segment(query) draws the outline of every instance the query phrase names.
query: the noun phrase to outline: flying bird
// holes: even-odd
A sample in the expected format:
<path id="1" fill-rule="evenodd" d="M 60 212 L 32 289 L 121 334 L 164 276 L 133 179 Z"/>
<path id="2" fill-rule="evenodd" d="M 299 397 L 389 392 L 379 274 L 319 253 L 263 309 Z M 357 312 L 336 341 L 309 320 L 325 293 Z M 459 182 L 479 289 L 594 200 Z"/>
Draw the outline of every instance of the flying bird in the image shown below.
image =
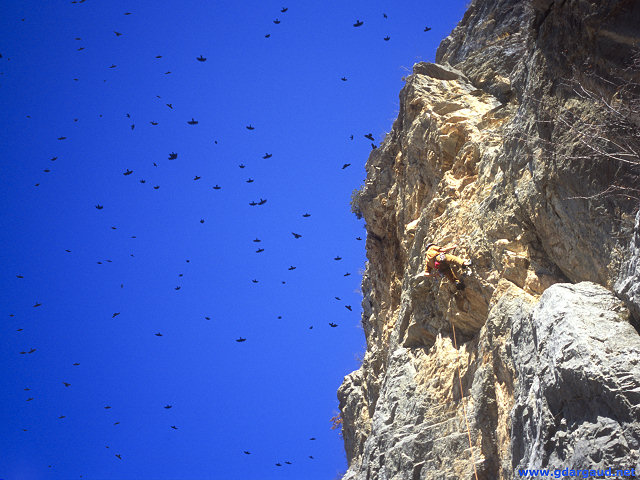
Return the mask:
<path id="1" fill-rule="evenodd" d="M 296 268 L 295 266 L 291 266 L 287 269 L 290 271 L 295 270 Z"/>
<path id="2" fill-rule="evenodd" d="M 122 34 L 122 33 L 115 31 L 114 30 L 114 34 L 117 36 L 121 36 Z"/>
<path id="3" fill-rule="evenodd" d="M 163 336 L 163 333 L 162 335 L 159 331 L 158 333 L 155 333 L 154 335 L 159 337 Z"/>
<path id="4" fill-rule="evenodd" d="M 165 405 L 164 407 L 165 409 L 169 409 L 172 408 L 172 405 Z"/>
<path id="5" fill-rule="evenodd" d="M 195 175 L 193 180 L 195 180 L 193 181 L 201 179 L 201 177 L 196 175 Z"/>
<path id="6" fill-rule="evenodd" d="M 177 159 L 178 155 L 177 153 L 173 152 L 169 154 L 168 160 L 173 160 Z"/>
<path id="7" fill-rule="evenodd" d="M 38 307 L 42 305 L 42 304 L 37 302 L 32 306 L 34 307 Z"/>
<path id="8" fill-rule="evenodd" d="M 339 325 L 332 322 L 329 323 L 330 327 L 334 328 L 338 326 Z"/>
<path id="9" fill-rule="evenodd" d="M 114 64 L 112 64 L 112 65 L 107 68 L 115 68 L 118 66 Z"/>
<path id="10" fill-rule="evenodd" d="M 141 179 L 138 181 L 142 184 L 146 183 L 146 181 L 147 180 Z"/>
<path id="11" fill-rule="evenodd" d="M 173 108 L 172 104 L 167 104 L 165 105 L 171 109 L 173 109 Z"/>
<path id="12" fill-rule="evenodd" d="M 197 125 L 198 123 L 199 122 L 192 117 L 192 119 L 186 123 L 190 124 L 188 125 Z"/>
<path id="13" fill-rule="evenodd" d="M 247 126 L 246 125 L 246 129 L 250 130 L 254 130 L 256 128 L 254 127 L 250 124 Z"/>
<path id="14" fill-rule="evenodd" d="M 357 20 L 355 24 L 352 25 L 355 27 L 359 27 L 363 25 L 363 22 L 359 20 Z"/>
<path id="15" fill-rule="evenodd" d="M 77 362 L 75 362 L 74 364 L 73 362 L 73 366 L 78 366 L 81 364 Z"/>
<path id="16" fill-rule="evenodd" d="M 343 76 L 342 78 L 341 76 L 341 80 L 345 82 L 347 81 L 347 78 Z"/>
<path id="17" fill-rule="evenodd" d="M 253 284 L 254 283 L 258 283 L 258 280 L 256 279 L 252 279 Z"/>
<path id="18" fill-rule="evenodd" d="M 295 239 L 301 238 L 302 235 L 300 234 L 296 234 L 298 233 L 291 232 Z"/>
<path id="19" fill-rule="evenodd" d="M 258 238 L 254 239 L 253 242 L 257 242 L 255 243 L 260 242 L 262 241 Z"/>
<path id="20" fill-rule="evenodd" d="M 240 337 L 237 340 L 236 338 L 236 342 L 240 342 L 239 343 L 247 341 L 246 340 L 246 338 Z"/>
<path id="21" fill-rule="evenodd" d="M 63 382 L 63 384 L 65 387 L 69 387 L 71 384 L 66 382 Z"/>
<path id="22" fill-rule="evenodd" d="M 173 288 L 177 291 L 181 289 L 181 286 L 177 286 Z"/>
<path id="23" fill-rule="evenodd" d="M 260 249 L 256 250 L 256 253 L 260 253 L 264 251 L 264 248 L 258 248 Z"/>
<path id="24" fill-rule="evenodd" d="M 369 133 L 363 136 L 366 136 L 364 137 L 372 141 L 374 141 L 374 137 L 373 137 L 372 133 Z"/>
<path id="25" fill-rule="evenodd" d="M 431 28 L 429 27 L 425 27 L 424 32 L 427 32 L 431 30 Z"/>
<path id="26" fill-rule="evenodd" d="M 113 407 L 109 406 L 105 406 L 104 409 L 110 409 Z"/>
<path id="27" fill-rule="evenodd" d="M 98 204 L 94 206 L 96 207 L 95 208 L 99 210 L 103 209 L 104 207 L 102 205 Z"/>
<path id="28" fill-rule="evenodd" d="M 302 215 L 304 218 L 307 218 L 311 216 L 310 214 L 306 213 Z"/>
<path id="29" fill-rule="evenodd" d="M 116 312 L 112 314 L 112 318 L 114 318 L 119 315 L 120 315 L 120 312 Z"/>
<path id="30" fill-rule="evenodd" d="M 265 34 L 265 38 L 270 38 L 270 34 Z"/>
<path id="31" fill-rule="evenodd" d="M 360 237 L 356 237 L 356 240 L 360 241 L 363 239 Z"/>
<path id="32" fill-rule="evenodd" d="M 348 305 L 345 305 L 345 309 L 346 308 L 350 311 L 352 311 L 352 306 Z"/>
<path id="33" fill-rule="evenodd" d="M 253 183 L 254 181 L 254 179 L 250 178 L 247 180 L 246 179 L 246 183 Z"/>
<path id="34" fill-rule="evenodd" d="M 343 275 L 345 277 L 352 275 L 348 272 Z"/>
<path id="35" fill-rule="evenodd" d="M 115 456 L 121 460 L 122 460 L 122 458 L 121 454 L 115 454 Z"/>
<path id="36" fill-rule="evenodd" d="M 388 18 L 386 13 L 383 13 L 383 16 L 386 20 Z"/>
<path id="37" fill-rule="evenodd" d="M 334 260 L 338 261 L 342 259 L 342 257 L 338 256 L 336 256 L 335 258 L 334 256 Z"/>
<path id="38" fill-rule="evenodd" d="M 16 277 L 20 279 L 24 278 L 24 276 L 22 275 L 16 275 Z"/>
<path id="39" fill-rule="evenodd" d="M 389 37 L 388 35 L 383 38 L 384 41 L 389 41 L 390 39 L 390 35 Z"/>
<path id="40" fill-rule="evenodd" d="M 172 424 L 171 428 L 175 430 L 179 429 L 178 428 L 177 426 L 173 426 Z"/>
<path id="41" fill-rule="evenodd" d="M 265 199 L 260 198 L 260 201 L 256 204 L 259 205 L 263 205 L 268 201 Z"/>
<path id="42" fill-rule="evenodd" d="M 63 140 L 67 138 L 66 136 L 62 136 L 57 138 L 59 140 Z"/>
<path id="43" fill-rule="evenodd" d="M 130 175 L 134 172 L 133 171 L 128 169 L 122 174 L 126 176 L 128 175 Z"/>
<path id="44" fill-rule="evenodd" d="M 216 185 L 212 187 L 214 190 L 218 190 L 222 188 L 220 186 L 216 184 Z"/>
<path id="45" fill-rule="evenodd" d="M 344 165 L 343 163 L 342 169 L 345 169 L 351 165 L 350 163 L 345 163 Z"/>
<path id="46" fill-rule="evenodd" d="M 154 125 L 158 125 L 158 122 L 152 121 L 150 121 L 150 124 L 156 126 Z"/>
<path id="47" fill-rule="evenodd" d="M 265 153 L 265 155 L 261 158 L 266 159 L 273 157 L 271 156 L 273 155 L 269 153 Z"/>
<path id="48" fill-rule="evenodd" d="M 155 190 L 159 189 L 160 187 L 161 186 L 157 185 L 153 187 Z"/>
<path id="49" fill-rule="evenodd" d="M 196 58 L 198 61 L 203 62 L 207 60 L 207 58 L 202 56 L 201 54 L 198 58 L 197 56 Z"/>
<path id="50" fill-rule="evenodd" d="M 205 221 L 204 219 L 200 219 L 200 223 L 202 224 L 206 222 Z"/>
<path id="51" fill-rule="evenodd" d="M 279 24 L 281 23 L 279 19 L 275 18 L 277 19 L 273 20 L 274 25 L 275 24 Z"/>
<path id="52" fill-rule="evenodd" d="M 280 11 L 282 12 L 280 13 L 285 13 L 288 9 L 287 7 L 283 7 Z"/>
<path id="53" fill-rule="evenodd" d="M 249 455 L 252 453 L 248 451 L 243 451 L 244 454 Z"/>
<path id="54" fill-rule="evenodd" d="M 246 167 L 245 166 L 244 164 L 240 164 L 239 167 L 240 168 L 242 169 Z"/>
<path id="55" fill-rule="evenodd" d="M 293 463 L 289 461 L 285 461 L 284 463 L 290 465 Z"/>
<path id="56" fill-rule="evenodd" d="M 67 418 L 63 415 L 62 415 L 57 418 L 60 419 Z"/>

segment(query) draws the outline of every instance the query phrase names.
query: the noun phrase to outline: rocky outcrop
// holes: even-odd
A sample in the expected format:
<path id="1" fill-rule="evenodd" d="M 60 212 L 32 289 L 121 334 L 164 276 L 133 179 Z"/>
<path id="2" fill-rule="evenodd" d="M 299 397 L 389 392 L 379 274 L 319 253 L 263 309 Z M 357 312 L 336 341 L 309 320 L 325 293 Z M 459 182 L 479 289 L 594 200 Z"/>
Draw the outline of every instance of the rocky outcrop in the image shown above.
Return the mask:
<path id="1" fill-rule="evenodd" d="M 346 377 L 338 392 L 349 468 L 345 479 L 458 479 L 477 478 L 511 479 L 519 468 L 578 466 L 631 468 L 638 464 L 640 432 L 638 410 L 640 340 L 632 324 L 640 318 L 640 216 L 638 209 L 639 160 L 615 149 L 633 145 L 640 120 L 623 108 L 638 73 L 626 65 L 640 39 L 640 7 L 637 2 L 605 0 L 597 3 L 574 0 L 474 0 L 460 24 L 438 49 L 437 64 L 417 63 L 400 94 L 400 112 L 386 140 L 368 157 L 366 182 L 354 197 L 353 209 L 366 220 L 368 263 L 363 279 L 363 326 L 368 346 L 361 368 Z M 426 245 L 458 243 L 457 255 L 474 259 L 473 268 L 465 274 L 465 291 L 423 275 Z"/>

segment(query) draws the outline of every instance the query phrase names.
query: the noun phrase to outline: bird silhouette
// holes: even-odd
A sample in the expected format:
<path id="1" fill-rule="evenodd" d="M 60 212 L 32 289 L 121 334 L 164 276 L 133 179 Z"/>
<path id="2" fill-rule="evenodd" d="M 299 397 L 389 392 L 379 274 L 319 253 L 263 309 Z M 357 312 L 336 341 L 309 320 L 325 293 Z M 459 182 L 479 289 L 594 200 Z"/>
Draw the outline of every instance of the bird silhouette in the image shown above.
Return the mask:
<path id="1" fill-rule="evenodd" d="M 341 298 L 337 296 L 333 297 L 337 300 L 341 300 Z"/>
<path id="2" fill-rule="evenodd" d="M 199 122 L 192 117 L 192 119 L 186 123 L 190 124 L 188 125 L 197 125 L 198 123 Z"/>
<path id="3" fill-rule="evenodd" d="M 132 174 L 133 172 L 134 171 L 128 169 L 122 174 L 126 176 L 127 176 Z"/>
<path id="4" fill-rule="evenodd" d="M 258 238 L 257 238 L 252 241 L 257 243 L 262 241 Z"/>
<path id="5" fill-rule="evenodd" d="M 112 68 L 110 69 L 115 68 L 118 66 L 114 64 L 113 64 L 107 68 Z"/>
<path id="6" fill-rule="evenodd" d="M 175 430 L 179 429 L 178 428 L 177 426 L 172 425 L 171 428 Z"/>
<path id="7" fill-rule="evenodd" d="M 263 205 L 268 201 L 265 199 L 260 198 L 260 201 L 256 204 L 259 205 Z"/>
<path id="8" fill-rule="evenodd" d="M 62 415 L 57 418 L 60 419 L 67 418 L 63 415 Z"/>
<path id="9" fill-rule="evenodd" d="M 383 38 L 384 41 L 389 41 L 390 39 L 390 35 L 389 37 L 388 35 Z"/>
<path id="10" fill-rule="evenodd" d="M 65 249 L 65 252 L 71 253 L 71 250 L 67 249 Z"/>
<path id="11" fill-rule="evenodd" d="M 114 34 L 117 36 L 121 36 L 122 34 L 122 33 L 115 31 L 114 30 Z"/>
<path id="12" fill-rule="evenodd" d="M 310 214 L 306 213 L 302 215 L 304 218 L 307 218 L 311 216 Z"/>
<path id="13" fill-rule="evenodd" d="M 178 155 L 177 153 L 173 152 L 169 154 L 168 159 L 169 160 L 173 160 L 177 159 Z"/>
<path id="14" fill-rule="evenodd" d="M 105 406 L 104 409 L 110 409 L 113 407 L 109 406 Z"/>
<path id="15" fill-rule="evenodd" d="M 309 440 L 313 441 L 317 439 L 315 437 L 311 437 Z"/>
<path id="16" fill-rule="evenodd" d="M 239 164 L 239 168 L 244 169 L 245 167 L 245 165 L 243 164 Z"/>
<path id="17" fill-rule="evenodd" d="M 35 398 L 34 397 L 30 397 L 25 400 L 27 401 L 31 401 Z"/>
<path id="18" fill-rule="evenodd" d="M 204 219 L 200 219 L 200 223 L 202 224 L 206 222 L 205 221 Z"/>
<path id="19" fill-rule="evenodd" d="M 335 258 L 334 256 L 334 260 L 338 261 L 342 259 L 342 257 L 338 256 L 336 256 Z"/>
<path id="20" fill-rule="evenodd" d="M 161 186 L 157 185 L 153 187 L 155 190 L 159 189 L 160 187 Z"/>
<path id="21" fill-rule="evenodd" d="M 150 124 L 156 126 L 154 125 L 158 125 L 158 122 L 152 121 L 150 121 Z"/>
<path id="22" fill-rule="evenodd" d="M 334 328 L 338 326 L 339 325 L 332 322 L 330 322 L 329 325 L 330 327 Z"/>
<path id="23" fill-rule="evenodd" d="M 259 248 L 257 251 L 256 249 L 256 253 L 260 253 L 264 251 L 264 250 L 263 248 Z"/>
<path id="24" fill-rule="evenodd" d="M 279 24 L 281 23 L 279 19 L 275 18 L 277 19 L 273 20 L 274 25 L 275 24 Z"/>
<path id="25" fill-rule="evenodd" d="M 177 286 L 173 288 L 177 291 L 181 289 L 181 286 Z"/>
<path id="26" fill-rule="evenodd" d="M 388 18 L 386 13 L 383 13 L 383 16 L 386 20 Z"/>
<path id="27" fill-rule="evenodd" d="M 198 180 L 202 177 L 195 175 L 193 180 L 196 181 L 194 180 Z"/>
<path id="28" fill-rule="evenodd" d="M 22 275 L 16 275 L 16 277 L 20 279 L 24 278 L 24 276 Z"/>
<path id="29" fill-rule="evenodd" d="M 65 387 L 69 387 L 71 384 L 66 382 L 63 382 L 63 384 Z"/>
<path id="30" fill-rule="evenodd" d="M 284 463 L 290 465 L 293 463 L 289 461 L 285 461 Z"/>
<path id="31" fill-rule="evenodd" d="M 250 130 L 254 130 L 256 128 L 254 127 L 250 124 L 247 126 L 246 125 L 246 129 Z"/>
<path id="32" fill-rule="evenodd" d="M 131 12 L 125 12 L 124 15 L 131 15 Z"/>
<path id="33" fill-rule="evenodd" d="M 96 207 L 95 208 L 99 210 L 103 209 L 104 207 L 102 205 L 98 204 L 94 206 Z"/>
<path id="34" fill-rule="evenodd" d="M 115 456 L 121 460 L 122 460 L 122 458 L 121 454 L 115 454 Z"/>
<path id="35" fill-rule="evenodd" d="M 355 24 L 352 25 L 355 27 L 359 27 L 363 25 L 363 22 L 359 20 L 357 20 Z"/>
<path id="36" fill-rule="evenodd" d="M 346 277 L 352 275 L 348 272 L 343 275 L 344 276 Z"/>
<path id="37" fill-rule="evenodd" d="M 220 186 L 216 184 L 216 185 L 212 187 L 214 190 L 218 190 L 222 188 Z"/>
<path id="38" fill-rule="evenodd" d="M 356 240 L 360 241 L 363 239 L 360 237 L 356 237 Z"/>
<path id="39" fill-rule="evenodd" d="M 37 302 L 32 306 L 34 307 L 38 307 L 42 305 L 41 303 Z"/>
<path id="40" fill-rule="evenodd" d="M 285 13 L 288 9 L 287 7 L 283 7 L 280 11 L 282 12 L 280 13 Z"/>
<path id="41" fill-rule="evenodd" d="M 154 335 L 159 337 L 163 336 L 163 333 L 162 335 L 159 331 L 158 333 L 155 333 Z"/>
<path id="42" fill-rule="evenodd" d="M 343 163 L 342 169 L 345 169 L 351 165 L 350 163 L 345 163 L 344 165 Z"/>
<path id="43" fill-rule="evenodd" d="M 66 136 L 62 136 L 57 138 L 59 139 L 57 140 L 63 140 L 67 138 Z"/>
<path id="44" fill-rule="evenodd" d="M 170 404 L 164 406 L 165 409 L 169 409 L 172 408 L 172 405 L 168 405 Z"/>
<path id="45" fill-rule="evenodd" d="M 166 75 L 173 73 L 171 71 L 167 71 L 166 73 L 165 71 L 165 75 Z"/>
<path id="46" fill-rule="evenodd" d="M 371 145 L 372 149 L 376 149 L 377 147 L 372 141 Z"/>
<path id="47" fill-rule="evenodd" d="M 369 133 L 363 136 L 366 136 L 364 137 L 372 141 L 374 141 L 374 137 L 373 137 L 372 133 Z"/>
<path id="48" fill-rule="evenodd" d="M 294 233 L 296 232 L 291 232 L 295 239 L 301 238 L 302 235 L 300 234 Z"/>
<path id="49" fill-rule="evenodd" d="M 265 34 L 264 37 L 266 38 L 270 38 L 270 34 Z"/>
<path id="50" fill-rule="evenodd" d="M 171 109 L 173 109 L 173 108 L 172 104 L 167 104 L 165 105 Z"/>
<path id="51" fill-rule="evenodd" d="M 255 206 L 259 204 L 258 203 L 254 201 L 252 201 L 248 204 L 251 206 Z"/>
<path id="52" fill-rule="evenodd" d="M 81 364 L 77 362 L 72 364 L 74 365 L 72 366 L 78 366 Z"/>
<path id="53" fill-rule="evenodd" d="M 271 156 L 273 155 L 269 153 L 265 153 L 265 155 L 261 158 L 266 159 L 273 157 Z"/>
<path id="54" fill-rule="evenodd" d="M 283 466 L 282 465 L 281 463 L 276 463 L 275 465 L 279 467 Z"/>
<path id="55" fill-rule="evenodd" d="M 345 82 L 347 81 L 347 78 L 343 76 L 342 78 L 341 76 L 341 80 Z"/>
<path id="56" fill-rule="evenodd" d="M 431 30 L 431 28 L 429 27 L 425 27 L 424 32 L 427 32 Z"/>
<path id="57" fill-rule="evenodd" d="M 120 315 L 120 312 L 116 312 L 112 314 L 112 318 L 114 318 L 119 315 Z"/>
<path id="58" fill-rule="evenodd" d="M 345 305 L 345 309 L 346 308 L 350 311 L 352 311 L 352 306 L 348 305 Z"/>
<path id="59" fill-rule="evenodd" d="M 240 337 L 237 340 L 236 338 L 236 342 L 241 343 L 241 342 L 245 342 L 246 340 L 246 338 Z"/>
<path id="60" fill-rule="evenodd" d="M 256 279 L 252 279 L 253 284 L 254 283 L 258 283 L 258 280 Z"/>
<path id="61" fill-rule="evenodd" d="M 350 140 L 353 140 L 354 138 L 353 134 L 350 135 Z"/>
<path id="62" fill-rule="evenodd" d="M 243 451 L 244 454 L 249 455 L 252 453 L 248 451 Z"/>
<path id="63" fill-rule="evenodd" d="M 207 60 L 207 58 L 202 56 L 201 54 L 198 58 L 197 56 L 196 58 L 198 61 L 203 62 Z"/>
<path id="64" fill-rule="evenodd" d="M 254 179 L 250 178 L 246 180 L 246 183 L 253 183 L 254 181 Z"/>
<path id="65" fill-rule="evenodd" d="M 291 266 L 287 269 L 290 271 L 295 270 L 296 268 L 295 266 Z"/>
<path id="66" fill-rule="evenodd" d="M 146 183 L 146 181 L 147 180 L 141 179 L 138 181 L 142 184 Z"/>
<path id="67" fill-rule="evenodd" d="M 30 354 L 35 352 L 36 350 L 35 348 L 31 348 L 28 352 L 27 350 L 27 354 Z"/>

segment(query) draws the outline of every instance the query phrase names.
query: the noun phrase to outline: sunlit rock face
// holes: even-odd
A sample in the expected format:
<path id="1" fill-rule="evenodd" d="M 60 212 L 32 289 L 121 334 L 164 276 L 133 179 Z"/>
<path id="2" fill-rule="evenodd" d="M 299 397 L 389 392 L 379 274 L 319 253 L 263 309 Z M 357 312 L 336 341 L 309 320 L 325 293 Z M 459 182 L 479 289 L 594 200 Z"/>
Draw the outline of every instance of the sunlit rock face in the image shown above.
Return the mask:
<path id="1" fill-rule="evenodd" d="M 640 39 L 640 3 L 632 1 L 524 0 L 473 1 L 460 24 L 438 49 L 437 64 L 417 63 L 400 94 L 400 113 L 386 139 L 368 158 L 366 180 L 353 204 L 367 224 L 367 266 L 363 280 L 363 326 L 368 346 L 361 368 L 347 376 L 338 392 L 349 468 L 344 479 L 472 479 L 491 479 L 515 479 L 519 468 L 640 468 L 640 339 L 636 329 L 640 315 L 640 223 L 636 191 L 640 186 L 639 159 L 619 154 L 605 138 L 617 138 L 619 146 L 633 145 L 633 128 L 621 129 L 610 121 L 612 109 L 623 113 L 628 97 L 624 86 L 640 77 L 640 69 L 627 68 Z M 466 290 L 458 291 L 449 282 L 424 276 L 426 245 L 458 243 L 456 254 L 474 261 L 465 275 Z M 626 120 L 640 129 L 639 115 L 628 115 Z"/>

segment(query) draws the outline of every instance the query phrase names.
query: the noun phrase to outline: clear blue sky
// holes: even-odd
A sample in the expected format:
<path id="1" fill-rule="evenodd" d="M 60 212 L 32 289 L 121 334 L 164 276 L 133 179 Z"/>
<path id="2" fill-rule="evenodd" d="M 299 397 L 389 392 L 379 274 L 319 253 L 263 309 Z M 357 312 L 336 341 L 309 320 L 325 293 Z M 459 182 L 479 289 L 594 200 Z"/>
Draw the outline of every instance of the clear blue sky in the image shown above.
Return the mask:
<path id="1" fill-rule="evenodd" d="M 147 0 L 136 1 L 3 1 L 0 71 L 0 244 L 0 312 L 2 335 L 0 390 L 0 479 L 333 479 L 347 468 L 341 437 L 329 427 L 337 408 L 336 391 L 344 376 L 356 368 L 366 345 L 360 323 L 360 281 L 365 262 L 364 225 L 349 210 L 350 193 L 363 183 L 371 142 L 363 136 L 372 133 L 378 145 L 398 113 L 398 93 L 414 62 L 433 61 L 437 46 L 462 17 L 466 1 L 230 2 Z"/>

